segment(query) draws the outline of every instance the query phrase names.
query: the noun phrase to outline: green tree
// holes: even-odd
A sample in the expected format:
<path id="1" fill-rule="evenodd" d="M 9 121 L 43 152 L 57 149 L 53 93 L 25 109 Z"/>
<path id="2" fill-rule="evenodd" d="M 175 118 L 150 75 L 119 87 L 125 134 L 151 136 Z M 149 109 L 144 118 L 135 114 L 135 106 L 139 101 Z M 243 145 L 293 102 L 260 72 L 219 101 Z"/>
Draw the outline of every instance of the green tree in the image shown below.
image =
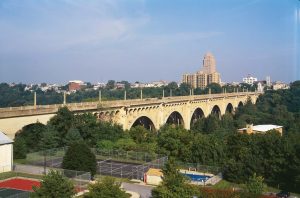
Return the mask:
<path id="1" fill-rule="evenodd" d="M 193 88 L 188 84 L 184 83 L 181 83 L 179 88 L 180 92 L 180 95 L 185 96 L 189 95 L 190 94 L 190 90 Z"/>
<path id="2" fill-rule="evenodd" d="M 53 126 L 49 125 L 47 125 L 41 135 L 41 139 L 39 143 L 39 149 L 42 150 L 46 150 L 50 149 L 57 148 L 59 144 L 59 135 L 58 133 Z"/>
<path id="3" fill-rule="evenodd" d="M 211 89 L 211 93 L 213 94 L 218 93 L 222 93 L 222 89 L 220 85 L 217 83 L 212 83 L 210 84 L 206 87 L 205 92 L 208 93 L 209 91 L 207 90 Z"/>
<path id="4" fill-rule="evenodd" d="M 96 146 L 98 150 L 112 150 L 114 147 L 114 143 L 112 141 L 108 140 L 101 140 L 99 141 L 98 141 Z"/>
<path id="5" fill-rule="evenodd" d="M 43 176 L 40 187 L 33 187 L 34 192 L 30 194 L 30 197 L 35 198 L 59 198 L 57 197 L 64 198 L 69 198 L 73 197 L 76 193 L 74 186 L 74 184 L 67 178 L 57 171 L 53 170 L 50 170 L 50 171 L 47 175 Z"/>
<path id="6" fill-rule="evenodd" d="M 170 125 L 166 125 L 160 129 L 157 139 L 157 144 L 158 152 L 170 156 L 175 157 L 183 161 L 189 161 L 189 160 L 191 156 L 191 150 L 190 148 L 192 144 L 193 139 L 193 135 L 191 133 L 180 126 L 178 127 L 173 127 Z"/>
<path id="7" fill-rule="evenodd" d="M 255 195 L 257 196 L 261 195 L 264 189 L 264 178 L 261 176 L 257 176 L 255 172 L 253 175 L 253 176 L 250 177 L 248 183 L 247 181 L 246 187 L 247 191 L 255 196 Z"/>
<path id="8" fill-rule="evenodd" d="M 129 151 L 134 150 L 137 148 L 137 144 L 132 140 L 134 139 L 128 138 L 120 138 L 122 139 L 118 139 L 115 144 L 115 148 L 121 150 Z"/>
<path id="9" fill-rule="evenodd" d="M 154 142 L 155 138 L 155 136 L 154 138 L 155 133 L 149 130 L 148 130 L 142 126 L 135 126 L 137 127 L 132 127 L 129 131 L 130 136 L 134 139 L 135 142 L 139 144 L 148 142 L 146 143 Z"/>
<path id="10" fill-rule="evenodd" d="M 16 133 L 15 138 L 18 139 L 23 139 L 29 152 L 31 151 L 32 152 L 38 151 L 39 147 L 39 143 L 41 140 L 42 136 L 42 132 L 45 131 L 46 126 L 44 124 L 37 122 L 38 123 L 31 124 L 24 126 L 21 130 Z"/>
<path id="11" fill-rule="evenodd" d="M 97 117 L 90 113 L 84 113 L 82 114 L 77 114 L 76 116 L 75 114 L 73 127 L 75 127 L 79 132 L 81 136 L 88 145 L 93 146 L 95 145 L 97 141 L 96 136 L 99 130 L 99 124 L 97 121 Z"/>
<path id="12" fill-rule="evenodd" d="M 94 184 L 90 184 L 89 187 L 89 192 L 83 195 L 85 196 L 82 197 L 87 198 L 128 198 L 131 196 L 124 191 L 125 190 L 120 189 L 121 184 L 117 182 L 116 181 L 114 178 L 110 177 L 105 177 L 100 181 L 96 181 L 96 183 Z"/>
<path id="13" fill-rule="evenodd" d="M 27 148 L 25 140 L 21 138 L 15 138 L 13 145 L 13 155 L 14 159 L 24 159 L 26 158 Z"/>
<path id="14" fill-rule="evenodd" d="M 61 138 L 60 146 L 61 145 L 63 144 L 63 140 L 69 129 L 73 126 L 74 122 L 74 114 L 66 107 L 62 107 L 61 109 L 60 107 L 57 113 L 54 117 L 52 117 L 48 123 L 50 125 L 54 127 L 59 134 Z"/>
<path id="15" fill-rule="evenodd" d="M 71 144 L 63 158 L 62 167 L 65 169 L 83 171 L 90 172 L 92 176 L 94 176 L 96 172 L 96 168 L 97 164 L 95 155 L 92 152 L 85 143 L 81 142 L 76 142 L 72 144 Z"/>
<path id="16" fill-rule="evenodd" d="M 174 82 L 170 82 L 167 86 L 168 89 L 173 89 L 174 90 L 178 88 L 178 84 L 177 83 L 173 81 Z"/>
<path id="17" fill-rule="evenodd" d="M 110 90 L 115 88 L 115 86 L 116 82 L 113 80 L 108 80 L 107 85 L 106 83 L 106 88 Z"/>
<path id="18" fill-rule="evenodd" d="M 155 198 L 171 198 L 169 197 L 176 198 L 182 198 L 193 197 L 194 194 L 195 196 L 195 192 L 193 189 L 187 182 L 188 180 L 180 173 L 179 173 L 177 165 L 174 160 L 173 158 L 170 158 L 163 169 L 163 180 L 161 184 L 157 187 L 152 190 L 152 197 Z"/>
<path id="19" fill-rule="evenodd" d="M 79 142 L 83 141 L 83 139 L 80 134 L 78 129 L 74 128 L 70 128 L 67 133 L 65 139 L 65 141 L 64 139 L 66 145 L 71 145 L 72 143 Z"/>

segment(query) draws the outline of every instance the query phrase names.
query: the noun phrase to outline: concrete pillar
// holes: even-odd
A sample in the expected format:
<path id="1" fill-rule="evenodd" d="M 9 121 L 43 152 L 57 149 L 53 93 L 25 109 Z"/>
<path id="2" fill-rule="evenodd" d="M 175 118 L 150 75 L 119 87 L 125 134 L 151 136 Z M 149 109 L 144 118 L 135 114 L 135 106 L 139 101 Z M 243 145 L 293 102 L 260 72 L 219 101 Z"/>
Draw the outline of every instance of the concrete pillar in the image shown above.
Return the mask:
<path id="1" fill-rule="evenodd" d="M 192 94 L 192 90 L 190 88 L 190 97 Z"/>
<path id="2" fill-rule="evenodd" d="M 126 90 L 124 92 L 124 100 L 126 100 L 127 99 Z"/>
<path id="3" fill-rule="evenodd" d="M 64 99 L 63 104 L 66 105 L 66 91 L 64 91 Z"/>
<path id="4" fill-rule="evenodd" d="M 143 93 L 141 88 L 140 93 L 140 97 L 142 101 L 143 98 Z"/>
<path id="5" fill-rule="evenodd" d="M 209 88 L 209 95 L 211 95 L 211 88 Z"/>
<path id="6" fill-rule="evenodd" d="M 170 97 L 172 97 L 172 89 L 170 89 Z"/>
<path id="7" fill-rule="evenodd" d="M 164 98 L 165 97 L 165 93 L 163 88 L 163 93 L 162 98 Z"/>
<path id="8" fill-rule="evenodd" d="M 102 98 L 102 94 L 100 89 L 99 92 L 99 100 L 98 98 L 99 102 L 101 102 Z"/>
<path id="9" fill-rule="evenodd" d="M 34 92 L 34 107 L 36 110 L 37 101 L 36 96 L 36 92 Z"/>

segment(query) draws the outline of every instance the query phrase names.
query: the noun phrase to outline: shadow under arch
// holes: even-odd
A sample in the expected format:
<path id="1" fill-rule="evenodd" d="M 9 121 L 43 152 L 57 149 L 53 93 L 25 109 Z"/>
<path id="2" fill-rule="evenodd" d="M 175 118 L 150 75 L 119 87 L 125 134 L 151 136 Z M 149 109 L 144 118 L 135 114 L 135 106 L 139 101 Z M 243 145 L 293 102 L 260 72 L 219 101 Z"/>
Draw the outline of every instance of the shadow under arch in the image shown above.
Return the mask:
<path id="1" fill-rule="evenodd" d="M 156 131 L 155 127 L 151 119 L 146 116 L 142 116 L 138 118 L 137 118 L 131 127 L 142 126 L 147 129 L 151 131 Z"/>
<path id="2" fill-rule="evenodd" d="M 200 108 L 196 108 L 193 113 L 190 123 L 191 126 L 198 120 L 205 117 L 203 110 Z"/>
<path id="3" fill-rule="evenodd" d="M 238 104 L 238 107 L 240 107 L 244 106 L 243 102 L 241 100 Z"/>
<path id="4" fill-rule="evenodd" d="M 171 113 L 167 119 L 166 124 L 169 124 L 178 126 L 180 125 L 184 126 L 184 123 L 183 118 L 179 112 L 175 111 Z"/>
<path id="5" fill-rule="evenodd" d="M 229 102 L 226 108 L 225 113 L 231 113 L 231 115 L 234 111 L 233 105 L 230 103 Z"/>
<path id="6" fill-rule="evenodd" d="M 216 105 L 212 108 L 211 115 L 214 115 L 218 117 L 219 118 L 221 118 L 221 111 L 218 105 Z"/>

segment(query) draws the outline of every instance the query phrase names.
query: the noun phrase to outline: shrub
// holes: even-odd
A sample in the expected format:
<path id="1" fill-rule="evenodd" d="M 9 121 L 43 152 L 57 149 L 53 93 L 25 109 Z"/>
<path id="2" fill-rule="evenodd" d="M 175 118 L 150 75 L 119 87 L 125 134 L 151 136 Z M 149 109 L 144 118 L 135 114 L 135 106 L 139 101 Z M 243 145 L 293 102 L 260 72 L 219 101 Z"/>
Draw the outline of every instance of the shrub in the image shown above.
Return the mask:
<path id="1" fill-rule="evenodd" d="M 33 187 L 34 192 L 30 195 L 30 197 L 37 198 L 59 198 L 57 197 L 69 198 L 73 197 L 76 193 L 73 183 L 65 177 L 60 173 L 58 171 L 50 170 L 50 172 L 42 178 L 41 186 L 39 187 Z"/>
<path id="2" fill-rule="evenodd" d="M 92 152 L 85 143 L 81 142 L 75 142 L 69 147 L 63 159 L 62 166 L 65 169 L 73 170 L 84 171 L 90 172 L 92 176 L 94 176 L 96 172 L 96 168 L 97 164 L 95 155 Z"/>

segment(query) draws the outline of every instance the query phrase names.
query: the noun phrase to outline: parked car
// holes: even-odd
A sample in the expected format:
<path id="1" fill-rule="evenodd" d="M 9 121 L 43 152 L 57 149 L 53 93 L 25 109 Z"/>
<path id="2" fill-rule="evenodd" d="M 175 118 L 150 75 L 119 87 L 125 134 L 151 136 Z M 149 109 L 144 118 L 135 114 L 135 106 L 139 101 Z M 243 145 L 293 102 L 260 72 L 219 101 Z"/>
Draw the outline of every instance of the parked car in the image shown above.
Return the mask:
<path id="1" fill-rule="evenodd" d="M 279 198 L 288 198 L 290 196 L 290 192 L 284 191 L 282 191 L 280 192 L 275 195 Z"/>

